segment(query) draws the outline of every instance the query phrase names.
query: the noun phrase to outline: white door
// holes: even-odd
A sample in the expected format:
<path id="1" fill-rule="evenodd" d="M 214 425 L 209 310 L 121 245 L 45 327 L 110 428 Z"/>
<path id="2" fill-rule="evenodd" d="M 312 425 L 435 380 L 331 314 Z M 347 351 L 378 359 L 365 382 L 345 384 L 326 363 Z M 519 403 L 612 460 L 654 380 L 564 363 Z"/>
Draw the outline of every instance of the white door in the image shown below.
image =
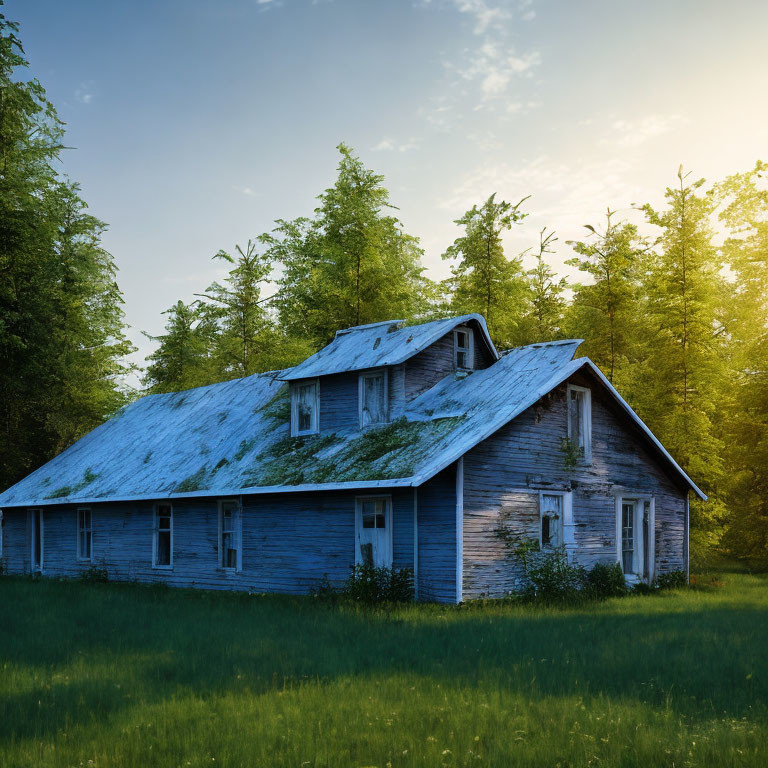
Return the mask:
<path id="1" fill-rule="evenodd" d="M 392 526 L 391 499 L 387 497 L 363 497 L 357 499 L 356 510 L 356 563 L 366 565 L 391 568 L 392 564 Z"/>
<path id="2" fill-rule="evenodd" d="M 644 499 L 632 499 L 622 498 L 619 507 L 620 560 L 624 574 L 630 580 L 652 582 L 654 575 L 654 540 L 655 520 L 653 500 Z"/>

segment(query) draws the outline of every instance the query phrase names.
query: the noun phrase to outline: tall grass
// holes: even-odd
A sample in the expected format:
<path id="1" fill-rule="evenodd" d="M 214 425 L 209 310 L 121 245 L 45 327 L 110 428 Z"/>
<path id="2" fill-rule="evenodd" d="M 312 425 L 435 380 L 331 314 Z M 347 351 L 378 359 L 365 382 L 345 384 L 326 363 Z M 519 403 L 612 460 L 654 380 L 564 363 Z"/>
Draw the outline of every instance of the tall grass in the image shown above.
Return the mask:
<path id="1" fill-rule="evenodd" d="M 570 610 L 499 604 L 452 607 L 414 605 L 376 610 L 326 605 L 313 599 L 209 593 L 113 584 L 85 584 L 0 578 L 0 766 L 29 766 L 380 766 L 763 766 L 768 764 L 768 577 L 728 573 L 719 584 L 653 596 L 624 598 Z"/>

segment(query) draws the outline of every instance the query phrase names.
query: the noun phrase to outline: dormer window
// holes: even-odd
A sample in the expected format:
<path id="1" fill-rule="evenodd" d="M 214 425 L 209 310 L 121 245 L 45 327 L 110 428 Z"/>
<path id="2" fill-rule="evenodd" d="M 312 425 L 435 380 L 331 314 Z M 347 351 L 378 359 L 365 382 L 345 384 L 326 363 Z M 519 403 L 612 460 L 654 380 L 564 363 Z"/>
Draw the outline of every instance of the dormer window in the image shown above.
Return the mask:
<path id="1" fill-rule="evenodd" d="M 293 386 L 291 394 L 291 435 L 296 436 L 317 433 L 319 426 L 319 387 L 317 379 L 309 381 L 301 382 Z"/>
<path id="2" fill-rule="evenodd" d="M 359 392 L 360 424 L 361 429 L 373 424 L 384 423 L 388 421 L 388 402 L 387 371 L 386 369 L 367 373 L 359 374 Z"/>
<path id="3" fill-rule="evenodd" d="M 472 369 L 473 365 L 473 334 L 469 328 L 460 327 L 454 330 L 454 363 L 457 370 L 465 370 Z"/>
<path id="4" fill-rule="evenodd" d="M 570 440 L 578 449 L 584 461 L 588 463 L 591 461 L 591 391 L 587 388 L 568 384 L 567 392 L 568 412 L 568 436 Z"/>

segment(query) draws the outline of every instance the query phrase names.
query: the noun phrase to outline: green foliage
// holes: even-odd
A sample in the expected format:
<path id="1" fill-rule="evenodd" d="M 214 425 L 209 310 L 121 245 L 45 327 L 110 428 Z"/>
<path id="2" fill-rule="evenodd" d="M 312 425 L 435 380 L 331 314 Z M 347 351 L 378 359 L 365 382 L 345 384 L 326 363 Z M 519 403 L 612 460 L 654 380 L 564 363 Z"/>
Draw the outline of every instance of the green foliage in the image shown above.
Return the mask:
<path id="1" fill-rule="evenodd" d="M 527 580 L 525 593 L 529 598 L 548 603 L 563 603 L 576 602 L 584 599 L 585 595 L 583 591 L 586 577 L 583 567 L 570 564 L 565 547 L 559 547 L 547 552 L 543 552 L 537 557 L 530 559 L 525 568 Z"/>
<path id="2" fill-rule="evenodd" d="M 566 437 L 562 437 L 560 443 L 560 449 L 563 456 L 563 467 L 566 472 L 570 472 L 576 469 L 583 457 L 583 449 L 579 447 L 577 443 L 570 438 Z"/>
<path id="3" fill-rule="evenodd" d="M 603 232 L 588 224 L 589 240 L 569 242 L 577 256 L 565 262 L 577 268 L 588 276 L 590 282 L 575 285 L 573 300 L 568 313 L 569 335 L 585 339 L 581 352 L 592 359 L 631 402 L 637 404 L 638 366 L 654 352 L 646 344 L 651 332 L 646 320 L 647 302 L 642 283 L 646 268 L 647 243 L 639 235 L 636 227 L 626 222 L 614 222 L 614 212 L 608 210 Z"/>
<path id="4" fill-rule="evenodd" d="M 768 566 L 768 164 L 759 162 L 750 171 L 729 177 L 714 189 L 714 198 L 718 203 L 721 222 L 727 226 L 731 236 L 726 240 L 723 250 L 733 277 L 728 303 L 729 356 L 731 372 L 727 419 L 723 419 L 725 472 L 724 485 L 728 527 L 724 537 L 724 549 L 729 555 L 738 557 L 753 567 L 764 569 Z"/>
<path id="5" fill-rule="evenodd" d="M 410 602 L 413 598 L 413 572 L 408 568 L 401 569 L 382 567 L 376 567 L 366 564 L 354 566 L 341 594 L 350 601 L 368 604 L 402 602 Z"/>
<path id="6" fill-rule="evenodd" d="M 619 563 L 608 564 L 604 563 L 597 563 L 587 572 L 585 588 L 589 597 L 600 599 L 627 595 L 628 589 L 623 571 Z"/>
<path id="7" fill-rule="evenodd" d="M 679 589 L 687 586 L 687 581 L 685 572 L 681 570 L 676 570 L 659 574 L 658 575 L 655 580 L 656 586 L 660 589 Z"/>
<path id="8" fill-rule="evenodd" d="M 508 259 L 503 251 L 502 234 L 525 217 L 519 209 L 524 200 L 513 205 L 503 200 L 496 202 L 495 192 L 480 207 L 476 205 L 454 222 L 465 230 L 465 234 L 456 239 L 443 255 L 443 259 L 453 260 L 452 275 L 447 284 L 450 294 L 450 310 L 458 314 L 477 312 L 484 316 L 494 340 L 504 348 L 512 345 L 523 315 L 522 309 L 526 296 L 526 279 L 520 258 Z"/>
<path id="9" fill-rule="evenodd" d="M 565 278 L 557 279 L 553 270 L 544 260 L 545 254 L 553 252 L 552 246 L 557 240 L 553 232 L 547 233 L 545 227 L 539 234 L 540 239 L 538 252 L 536 256 L 536 266 L 526 272 L 528 285 L 527 310 L 521 319 L 515 338 L 516 344 L 528 344 L 555 340 L 562 337 L 567 305 L 564 293 L 568 286 Z"/>
<path id="10" fill-rule="evenodd" d="M 283 274 L 279 281 L 278 317 L 289 337 L 310 340 L 315 347 L 329 343 L 337 329 L 395 318 L 411 319 L 425 311 L 427 298 L 431 291 L 429 283 L 423 276 L 420 261 L 422 252 L 417 239 L 405 233 L 400 220 L 388 212 L 393 210 L 382 176 L 367 168 L 348 146 L 340 144 L 338 148 L 341 156 L 335 184 L 319 195 L 313 218 L 300 218 L 293 221 L 277 220 L 275 229 L 259 238 L 268 247 L 267 256 L 283 266 Z"/>
<path id="11" fill-rule="evenodd" d="M 18 75 L 28 66 L 17 33 L 19 28 L 0 14 L 0 255 L 0 473 L 0 487 L 5 488 L 94 428 L 126 402 L 128 396 L 119 382 L 129 369 L 124 358 L 133 348 L 124 336 L 122 297 L 115 281 L 116 269 L 113 259 L 100 244 L 105 224 L 88 213 L 77 184 L 59 174 L 64 128 L 38 80 L 23 81 Z"/>
<path id="12" fill-rule="evenodd" d="M 101 567 L 95 564 L 92 564 L 80 573 L 79 580 L 86 583 L 107 583 L 109 580 L 108 572 L 106 567 Z"/>

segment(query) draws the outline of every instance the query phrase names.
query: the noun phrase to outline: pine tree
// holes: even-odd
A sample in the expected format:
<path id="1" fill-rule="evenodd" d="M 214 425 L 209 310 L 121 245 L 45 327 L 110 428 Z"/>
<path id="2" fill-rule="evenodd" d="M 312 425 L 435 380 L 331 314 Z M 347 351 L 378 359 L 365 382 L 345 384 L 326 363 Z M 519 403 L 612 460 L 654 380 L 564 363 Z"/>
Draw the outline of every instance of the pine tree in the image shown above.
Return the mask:
<path id="1" fill-rule="evenodd" d="M 63 127 L 39 82 L 15 80 L 15 72 L 28 66 L 17 33 L 19 28 L 0 14 L 0 488 L 11 484 L 100 423 L 127 400 L 120 380 L 128 370 L 123 358 L 133 349 L 124 336 L 122 297 L 115 280 L 116 269 L 113 260 L 100 243 L 105 225 L 87 212 L 76 185 L 60 177 L 56 169 L 62 149 Z"/>
<path id="2" fill-rule="evenodd" d="M 526 272 L 527 282 L 527 310 L 521 320 L 519 330 L 516 334 L 516 344 L 528 344 L 562 338 L 564 320 L 567 303 L 563 294 L 567 288 L 566 278 L 557 279 L 554 272 L 544 259 L 545 254 L 552 253 L 552 246 L 557 239 L 554 232 L 547 233 L 545 228 L 540 231 L 539 249 L 536 258 L 536 266 Z"/>
<path id="3" fill-rule="evenodd" d="M 430 284 L 423 276 L 420 261 L 422 253 L 417 239 L 405 233 L 401 221 L 386 212 L 393 210 L 382 176 L 366 168 L 349 147 L 342 144 L 338 148 L 341 155 L 336 183 L 322 193 L 312 219 L 278 220 L 276 228 L 259 239 L 268 246 L 267 256 L 283 264 L 283 274 L 279 282 L 280 299 L 277 304 L 280 324 L 290 338 L 307 340 L 316 348 L 330 341 L 337 329 L 394 318 L 411 319 L 426 311 L 425 296 Z"/>
<path id="4" fill-rule="evenodd" d="M 586 340 L 580 351 L 592 359 L 605 373 L 609 380 L 617 386 L 634 402 L 638 388 L 637 363 L 649 354 L 644 345 L 649 333 L 645 323 L 646 305 L 643 297 L 642 282 L 647 245 L 639 235 L 636 227 L 624 221 L 617 222 L 613 220 L 614 212 L 609 209 L 606 214 L 606 223 L 602 232 L 591 225 L 585 225 L 590 233 L 590 240 L 568 242 L 578 255 L 565 262 L 590 276 L 592 282 L 576 284 L 568 318 L 569 334 Z"/>
<path id="5" fill-rule="evenodd" d="M 732 387 L 725 419 L 726 471 L 724 488 L 728 509 L 728 530 L 724 538 L 728 552 L 760 567 L 768 566 L 768 164 L 758 162 L 752 170 L 729 177 L 715 189 L 715 198 L 720 205 L 720 219 L 731 232 L 722 250 L 734 277 L 727 326 L 729 334 L 729 358 Z"/>
<path id="6" fill-rule="evenodd" d="M 512 346 L 523 315 L 522 308 L 526 293 L 526 281 L 521 258 L 508 259 L 503 250 L 502 235 L 526 216 L 519 210 L 526 197 L 514 206 L 504 200 L 497 202 L 495 192 L 479 207 L 475 205 L 454 223 L 465 229 L 465 234 L 456 239 L 443 255 L 443 259 L 456 261 L 451 270 L 453 276 L 446 282 L 450 295 L 450 310 L 461 314 L 475 312 L 484 315 L 494 341 L 502 348 Z"/>
<path id="7" fill-rule="evenodd" d="M 179 301 L 164 313 L 169 317 L 165 327 L 166 334 L 158 336 L 144 335 L 159 346 L 147 357 L 148 365 L 145 372 L 144 383 L 149 394 L 172 392 L 212 383 L 218 379 L 213 358 L 213 352 L 218 331 L 215 317 L 208 306 L 198 301 L 189 304 Z"/>
<path id="8" fill-rule="evenodd" d="M 711 196 L 697 194 L 705 180 L 687 183 L 681 167 L 678 173 L 679 187 L 666 190 L 667 208 L 660 212 L 647 205 L 643 208 L 649 222 L 661 229 L 647 283 L 650 316 L 654 333 L 646 373 L 649 385 L 642 410 L 652 428 L 674 457 L 712 496 L 706 507 L 694 501 L 691 506 L 692 546 L 700 553 L 716 545 L 724 516 L 722 501 L 716 493 L 723 476 L 723 445 L 714 422 L 719 416 L 726 391 L 724 384 L 725 335 L 723 329 L 725 286 L 720 274 L 721 262 L 714 244 L 710 221 L 714 205 Z"/>

